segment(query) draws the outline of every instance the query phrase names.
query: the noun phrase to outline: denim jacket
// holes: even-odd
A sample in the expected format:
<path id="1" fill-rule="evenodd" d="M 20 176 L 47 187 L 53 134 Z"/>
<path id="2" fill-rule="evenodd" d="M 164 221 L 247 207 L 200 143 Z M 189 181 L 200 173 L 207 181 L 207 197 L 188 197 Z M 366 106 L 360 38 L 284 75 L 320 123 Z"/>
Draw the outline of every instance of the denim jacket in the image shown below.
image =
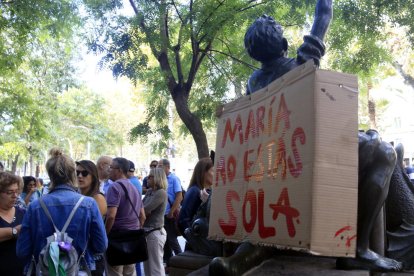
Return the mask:
<path id="1" fill-rule="evenodd" d="M 69 237 L 73 238 L 73 243 L 79 255 L 82 253 L 88 244 L 85 256 L 86 262 L 91 270 L 95 270 L 95 265 L 92 254 L 105 253 L 108 242 L 102 218 L 100 214 L 96 203 L 94 199 L 90 197 L 85 197 L 75 214 L 67 230 Z M 21 231 L 18 237 L 16 251 L 18 257 L 29 263 L 33 255 L 37 263 L 39 253 L 46 244 L 46 239 L 55 232 L 52 224 L 44 212 L 38 200 L 36 200 L 29 205 L 22 223 Z M 49 211 L 56 226 L 61 231 L 70 213 L 81 196 L 69 185 L 63 184 L 58 186 L 48 194 L 43 196 L 42 198 Z"/>

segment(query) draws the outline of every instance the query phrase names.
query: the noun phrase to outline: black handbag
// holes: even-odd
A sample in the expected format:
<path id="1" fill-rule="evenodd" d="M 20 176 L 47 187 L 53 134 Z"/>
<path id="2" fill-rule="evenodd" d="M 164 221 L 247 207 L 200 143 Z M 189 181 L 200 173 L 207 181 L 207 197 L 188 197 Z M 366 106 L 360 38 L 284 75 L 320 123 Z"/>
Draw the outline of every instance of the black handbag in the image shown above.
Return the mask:
<path id="1" fill-rule="evenodd" d="M 148 260 L 148 254 L 145 233 L 144 229 L 139 229 L 137 230 L 133 230 L 111 231 L 108 236 L 108 247 L 106 253 L 107 261 L 109 265 L 114 266 L 133 264 L 144 261 Z M 122 183 L 116 182 L 120 184 L 124 191 L 126 196 L 138 218 L 139 217 L 129 197 L 126 189 Z"/>

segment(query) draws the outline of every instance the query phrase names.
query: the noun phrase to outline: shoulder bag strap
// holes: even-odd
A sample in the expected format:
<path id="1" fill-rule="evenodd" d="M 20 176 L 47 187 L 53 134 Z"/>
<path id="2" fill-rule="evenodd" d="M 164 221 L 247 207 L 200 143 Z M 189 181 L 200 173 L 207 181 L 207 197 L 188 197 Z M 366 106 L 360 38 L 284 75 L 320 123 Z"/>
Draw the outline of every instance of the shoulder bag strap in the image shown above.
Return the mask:
<path id="1" fill-rule="evenodd" d="M 119 186 L 123 187 L 121 188 L 123 189 L 128 201 L 129 201 L 132 207 L 132 208 L 136 215 L 139 220 L 139 216 L 135 209 L 135 207 L 132 202 L 128 194 L 128 190 L 127 192 L 125 185 L 124 187 L 123 183 L 119 182 L 115 182 L 121 185 Z"/>
<path id="2" fill-rule="evenodd" d="M 63 227 L 61 232 L 66 232 L 66 230 L 70 223 L 75 213 L 79 207 L 84 198 L 84 196 L 81 196 L 72 210 L 68 218 Z"/>

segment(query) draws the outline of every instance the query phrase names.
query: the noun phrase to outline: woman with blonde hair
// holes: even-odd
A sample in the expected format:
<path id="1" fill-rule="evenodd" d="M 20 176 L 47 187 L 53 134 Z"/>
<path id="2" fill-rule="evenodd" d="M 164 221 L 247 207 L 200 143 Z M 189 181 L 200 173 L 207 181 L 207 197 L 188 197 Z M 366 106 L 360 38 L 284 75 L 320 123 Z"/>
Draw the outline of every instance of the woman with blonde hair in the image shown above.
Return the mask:
<path id="1" fill-rule="evenodd" d="M 166 232 L 163 226 L 164 224 L 164 215 L 167 203 L 167 194 L 166 190 L 167 186 L 167 181 L 165 173 L 162 168 L 152 168 L 147 178 L 149 187 L 143 200 L 145 213 L 147 217 L 144 224 L 144 229 L 147 234 L 148 260 L 144 262 L 144 267 L 145 275 L 165 275 L 163 263 L 163 250 L 166 239 Z"/>
<path id="2" fill-rule="evenodd" d="M 76 204 L 80 204 L 67 228 L 66 232 L 73 240 L 72 245 L 76 250 L 79 256 L 84 253 L 86 262 L 89 270 L 95 270 L 95 263 L 92 256 L 94 254 L 104 253 L 107 247 L 107 239 L 103 222 L 96 203 L 94 199 L 90 197 L 85 197 L 76 192 L 76 169 L 75 162 L 68 156 L 62 153 L 60 149 L 54 148 L 50 150 L 50 157 L 46 164 L 46 168 L 50 179 L 50 189 L 48 194 L 33 202 L 29 205 L 23 221 L 19 238 L 17 242 L 17 256 L 29 262 L 32 256 L 38 264 L 40 252 L 46 245 L 48 237 L 52 236 L 55 231 L 52 221 L 58 230 L 62 229 L 69 216 Z M 52 219 L 49 219 L 42 207 L 40 201 L 43 201 Z"/>

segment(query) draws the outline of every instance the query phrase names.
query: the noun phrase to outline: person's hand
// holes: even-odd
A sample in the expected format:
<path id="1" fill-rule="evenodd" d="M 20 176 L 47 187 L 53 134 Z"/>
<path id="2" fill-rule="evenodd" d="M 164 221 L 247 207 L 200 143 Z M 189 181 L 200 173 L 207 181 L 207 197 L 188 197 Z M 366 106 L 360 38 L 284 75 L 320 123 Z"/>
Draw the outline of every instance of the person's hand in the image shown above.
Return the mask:
<path id="1" fill-rule="evenodd" d="M 207 189 L 202 189 L 204 190 L 200 190 L 200 198 L 203 203 L 204 203 L 208 200 L 209 194 L 206 190 Z"/>
<path id="2" fill-rule="evenodd" d="M 37 189 L 35 186 L 31 188 L 29 192 L 31 194 L 32 194 L 37 191 L 35 190 Z"/>
<path id="3" fill-rule="evenodd" d="M 171 211 L 171 209 L 167 215 L 167 218 L 172 219 L 173 217 L 173 213 Z"/>

